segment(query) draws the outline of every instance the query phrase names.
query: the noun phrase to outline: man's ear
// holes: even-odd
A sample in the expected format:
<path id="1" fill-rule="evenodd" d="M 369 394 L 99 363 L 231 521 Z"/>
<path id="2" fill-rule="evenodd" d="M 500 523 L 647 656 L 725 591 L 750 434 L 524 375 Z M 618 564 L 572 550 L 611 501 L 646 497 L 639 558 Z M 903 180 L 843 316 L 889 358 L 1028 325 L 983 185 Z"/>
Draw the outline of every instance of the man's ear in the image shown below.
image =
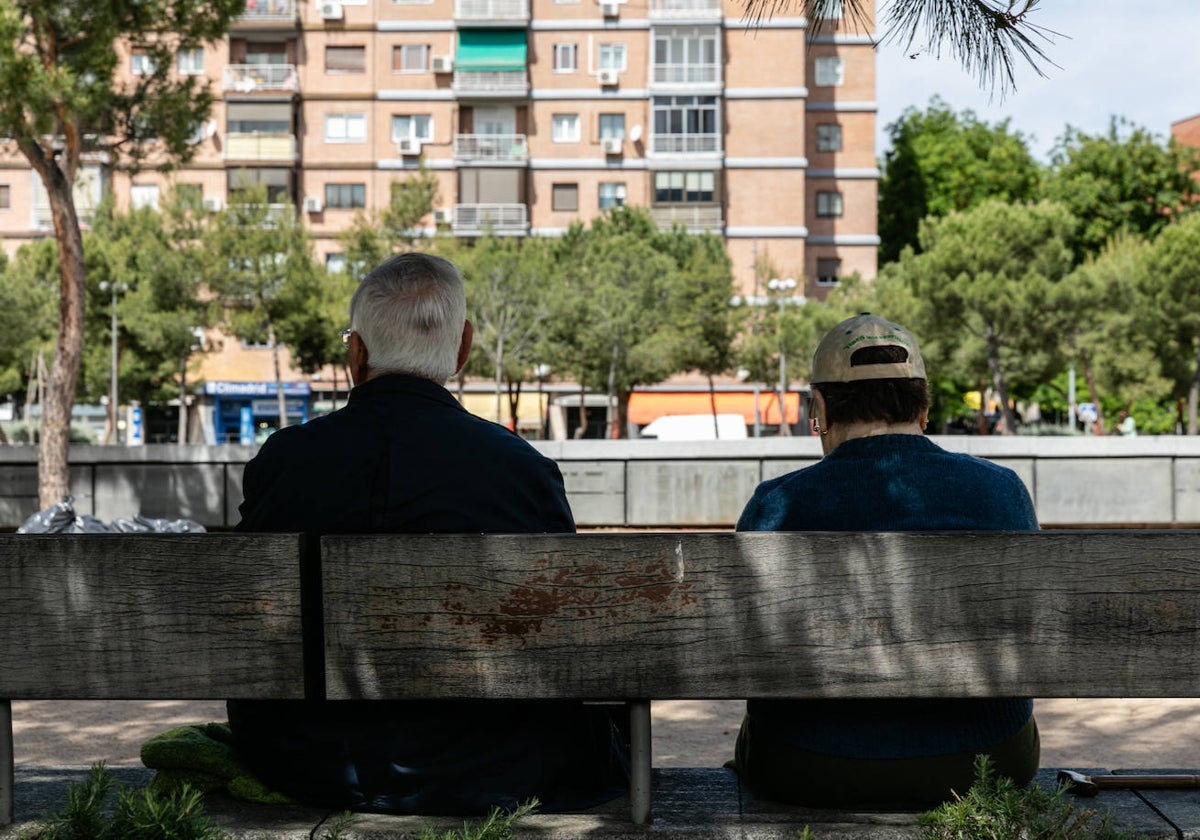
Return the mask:
<path id="1" fill-rule="evenodd" d="M 356 331 L 351 331 L 349 338 L 349 368 L 352 381 L 355 386 L 366 382 L 369 377 L 369 353 L 361 337 Z"/>
<path id="2" fill-rule="evenodd" d="M 465 320 L 462 338 L 457 359 L 456 375 L 462 370 L 466 363 L 469 356 L 473 340 L 473 326 L 470 320 Z"/>

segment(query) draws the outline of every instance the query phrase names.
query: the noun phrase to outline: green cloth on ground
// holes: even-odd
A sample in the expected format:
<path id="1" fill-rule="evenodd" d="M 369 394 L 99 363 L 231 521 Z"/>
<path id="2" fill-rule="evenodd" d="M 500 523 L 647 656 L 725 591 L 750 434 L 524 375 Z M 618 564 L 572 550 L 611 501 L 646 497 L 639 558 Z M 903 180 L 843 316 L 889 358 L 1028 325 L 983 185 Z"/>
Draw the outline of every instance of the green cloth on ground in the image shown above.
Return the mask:
<path id="1" fill-rule="evenodd" d="M 150 738 L 142 745 L 140 754 L 143 764 L 157 772 L 148 787 L 155 792 L 167 794 L 177 792 L 185 783 L 205 793 L 221 790 L 243 801 L 265 804 L 294 804 L 293 800 L 268 788 L 254 776 L 237 755 L 232 742 L 232 734 L 228 723 L 216 722 L 206 724 L 177 727 Z"/>

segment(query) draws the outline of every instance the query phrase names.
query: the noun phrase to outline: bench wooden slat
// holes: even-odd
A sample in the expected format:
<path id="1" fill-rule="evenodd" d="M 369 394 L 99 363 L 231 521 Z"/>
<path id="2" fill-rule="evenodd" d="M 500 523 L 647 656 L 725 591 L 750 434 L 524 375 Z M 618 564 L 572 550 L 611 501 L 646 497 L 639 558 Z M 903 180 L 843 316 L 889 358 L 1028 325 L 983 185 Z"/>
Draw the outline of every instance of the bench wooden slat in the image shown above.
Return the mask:
<path id="1" fill-rule="evenodd" d="M 299 564 L 301 537 L 297 535 L 171 534 L 96 535 L 6 535 L 0 538 L 0 648 L 0 699 L 219 699 L 228 697 L 303 698 L 303 671 Z"/>
<path id="2" fill-rule="evenodd" d="M 547 537 L 454 535 L 325 537 L 322 541 L 327 692 L 330 698 L 671 698 L 957 696 L 1200 697 L 1200 531 L 1067 531 L 1030 533 L 774 534 L 596 534 Z"/>

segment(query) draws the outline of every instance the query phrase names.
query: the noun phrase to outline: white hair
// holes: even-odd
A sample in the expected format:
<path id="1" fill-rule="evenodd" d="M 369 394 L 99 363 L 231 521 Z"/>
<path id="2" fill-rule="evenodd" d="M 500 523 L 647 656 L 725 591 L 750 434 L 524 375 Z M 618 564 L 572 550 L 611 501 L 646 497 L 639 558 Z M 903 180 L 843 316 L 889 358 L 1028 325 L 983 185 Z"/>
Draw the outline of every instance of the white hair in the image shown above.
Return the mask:
<path id="1" fill-rule="evenodd" d="M 413 252 L 396 255 L 386 260 L 366 275 L 360 283 L 350 302 L 351 329 L 358 333 L 368 352 L 368 363 L 372 372 L 404 373 L 444 383 L 458 370 L 457 361 L 466 318 L 465 286 L 460 272 L 454 264 L 442 257 Z"/>

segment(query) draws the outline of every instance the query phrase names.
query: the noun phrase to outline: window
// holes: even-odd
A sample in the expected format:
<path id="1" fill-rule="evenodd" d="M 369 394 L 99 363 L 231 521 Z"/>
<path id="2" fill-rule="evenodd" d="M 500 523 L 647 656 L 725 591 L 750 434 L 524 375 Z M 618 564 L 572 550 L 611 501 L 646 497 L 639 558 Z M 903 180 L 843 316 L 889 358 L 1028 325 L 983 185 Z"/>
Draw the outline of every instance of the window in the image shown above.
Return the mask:
<path id="1" fill-rule="evenodd" d="M 393 47 L 392 56 L 392 71 L 396 73 L 414 73 L 427 72 L 429 65 L 430 46 L 425 44 L 406 44 Z"/>
<path id="2" fill-rule="evenodd" d="M 391 138 L 394 143 L 404 139 L 419 140 L 423 142 L 433 142 L 433 119 L 431 115 L 425 114 L 417 114 L 413 115 L 393 115 L 391 125 Z"/>
<path id="3" fill-rule="evenodd" d="M 0 184 L 0 209 L 6 210 L 11 209 L 11 184 Z"/>
<path id="4" fill-rule="evenodd" d="M 177 55 L 177 71 L 179 75 L 202 75 L 204 72 L 204 52 L 202 48 L 196 48 L 188 50 L 181 50 Z"/>
<path id="5" fill-rule="evenodd" d="M 817 200 L 817 205 L 816 212 L 818 217 L 828 218 L 829 217 L 841 217 L 843 214 L 843 198 L 841 192 L 827 191 L 818 191 L 816 196 Z"/>
<path id="6" fill-rule="evenodd" d="M 815 82 L 817 86 L 839 86 L 843 84 L 844 78 L 844 67 L 843 60 L 839 57 L 817 57 L 815 61 Z"/>
<path id="7" fill-rule="evenodd" d="M 601 210 L 624 206 L 626 201 L 626 184 L 617 182 L 600 182 L 598 191 L 599 199 L 598 205 Z"/>
<path id="8" fill-rule="evenodd" d="M 326 208 L 341 209 L 357 209 L 365 207 L 365 183 L 327 183 L 325 187 L 325 198 L 324 203 Z"/>
<path id="9" fill-rule="evenodd" d="M 365 73 L 365 46 L 327 46 L 325 50 L 325 73 L 334 74 Z"/>
<path id="10" fill-rule="evenodd" d="M 134 75 L 149 75 L 154 73 L 156 69 L 152 58 L 143 49 L 134 49 L 131 55 L 131 73 Z"/>
<path id="11" fill-rule="evenodd" d="M 226 124 L 228 135 L 248 134 L 291 134 L 293 122 L 293 107 L 290 103 L 278 102 L 257 102 L 229 102 L 226 107 Z"/>
<path id="12" fill-rule="evenodd" d="M 562 73 L 575 72 L 578 70 L 578 46 L 574 43 L 558 43 L 554 45 L 554 71 Z"/>
<path id="13" fill-rule="evenodd" d="M 130 203 L 133 210 L 146 208 L 157 210 L 159 206 L 160 191 L 158 185 L 152 184 L 135 184 L 131 185 Z"/>
<path id="14" fill-rule="evenodd" d="M 626 47 L 625 43 L 610 43 L 608 44 L 600 44 L 598 48 L 598 69 L 605 70 L 625 71 L 627 67 Z"/>
<path id="15" fill-rule="evenodd" d="M 717 27 L 665 27 L 655 29 L 653 61 L 653 81 L 661 83 L 710 83 L 718 80 L 719 67 Z"/>
<path id="16" fill-rule="evenodd" d="M 267 200 L 269 204 L 294 203 L 293 174 L 292 170 L 267 168 L 246 168 L 227 171 L 228 187 L 228 194 L 239 193 L 262 185 L 267 191 Z"/>
<path id="17" fill-rule="evenodd" d="M 325 261 L 325 267 L 328 273 L 344 273 L 347 269 L 347 261 L 345 253 L 337 252 L 326 254 Z"/>
<path id="18" fill-rule="evenodd" d="M 824 152 L 837 152 L 842 150 L 842 127 L 838 124 L 818 124 L 816 128 L 817 132 L 817 151 Z"/>
<path id="19" fill-rule="evenodd" d="M 366 136 L 366 114 L 332 114 L 325 117 L 324 138 L 327 143 L 358 143 L 365 142 Z"/>
<path id="20" fill-rule="evenodd" d="M 552 184 L 552 210 L 557 211 L 578 211 L 578 185 L 574 183 L 567 184 Z"/>
<path id="21" fill-rule="evenodd" d="M 653 151 L 661 153 L 686 153 L 719 151 L 720 136 L 718 131 L 717 100 L 716 96 L 660 96 L 653 98 L 652 107 L 654 132 Z"/>
<path id="22" fill-rule="evenodd" d="M 563 143 L 580 141 L 580 120 L 578 114 L 553 114 L 552 119 L 552 141 Z"/>
<path id="23" fill-rule="evenodd" d="M 836 258 L 817 258 L 817 286 L 838 286 L 841 269 L 841 260 Z"/>
<path id="24" fill-rule="evenodd" d="M 715 177 L 713 171 L 659 171 L 654 174 L 654 202 L 659 203 L 712 203 L 715 199 Z"/>
<path id="25" fill-rule="evenodd" d="M 601 140 L 608 139 L 612 139 L 625 140 L 625 115 L 622 113 L 603 113 L 599 115 L 599 136 Z"/>

